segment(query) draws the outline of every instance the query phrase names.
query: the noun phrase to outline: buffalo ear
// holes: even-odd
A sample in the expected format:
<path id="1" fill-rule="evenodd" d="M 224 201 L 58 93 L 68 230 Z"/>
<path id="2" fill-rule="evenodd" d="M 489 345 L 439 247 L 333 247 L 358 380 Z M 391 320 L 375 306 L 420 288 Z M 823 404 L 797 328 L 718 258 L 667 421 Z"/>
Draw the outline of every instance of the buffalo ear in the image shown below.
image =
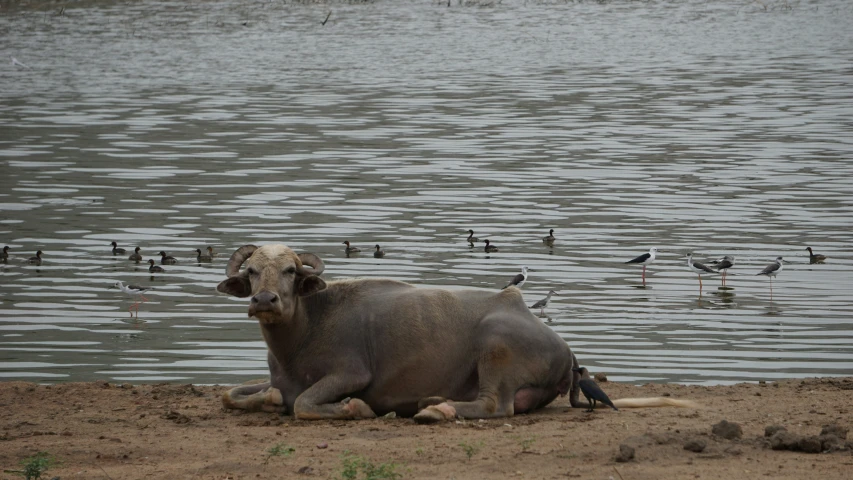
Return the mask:
<path id="1" fill-rule="evenodd" d="M 324 280 L 314 275 L 310 275 L 305 277 L 299 284 L 298 290 L 297 294 L 301 296 L 307 296 L 326 289 L 327 286 Z"/>
<path id="2" fill-rule="evenodd" d="M 251 295 L 251 285 L 248 278 L 243 275 L 237 275 L 239 276 L 230 277 L 218 284 L 217 291 L 237 297 L 247 297 Z"/>

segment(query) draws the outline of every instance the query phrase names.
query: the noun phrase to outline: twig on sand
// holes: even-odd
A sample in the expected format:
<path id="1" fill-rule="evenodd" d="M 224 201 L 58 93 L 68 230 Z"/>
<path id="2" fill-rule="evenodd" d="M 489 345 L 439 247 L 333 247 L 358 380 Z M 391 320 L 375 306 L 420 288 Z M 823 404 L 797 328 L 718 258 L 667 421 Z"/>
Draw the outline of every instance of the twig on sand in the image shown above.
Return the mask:
<path id="1" fill-rule="evenodd" d="M 330 10 L 325 18 L 322 22 L 321 25 L 323 26 L 326 24 L 330 17 L 332 13 L 332 11 Z"/>
<path id="2" fill-rule="evenodd" d="M 616 473 L 618 476 L 620 480 L 624 480 L 624 479 L 621 474 L 615 466 L 613 468 Z"/>

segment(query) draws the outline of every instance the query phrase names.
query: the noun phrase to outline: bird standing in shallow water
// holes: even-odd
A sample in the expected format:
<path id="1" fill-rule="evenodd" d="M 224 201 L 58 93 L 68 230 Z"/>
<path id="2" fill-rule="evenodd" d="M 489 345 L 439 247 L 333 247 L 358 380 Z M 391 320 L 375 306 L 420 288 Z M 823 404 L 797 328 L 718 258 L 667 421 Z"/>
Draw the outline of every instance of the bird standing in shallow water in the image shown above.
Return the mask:
<path id="1" fill-rule="evenodd" d="M 196 249 L 197 255 L 197 262 L 202 263 L 208 263 L 212 262 L 212 260 L 211 256 L 207 255 L 202 255 L 202 253 L 201 249 Z"/>
<path id="2" fill-rule="evenodd" d="M 540 308 L 540 316 L 545 316 L 544 310 L 547 306 L 550 300 L 551 296 L 556 294 L 555 290 L 550 290 L 545 298 L 538 301 L 533 304 L 530 308 L 534 309 L 536 308 Z"/>
<path id="3" fill-rule="evenodd" d="M 493 245 L 490 245 L 490 241 L 489 239 L 485 239 L 484 241 L 486 245 L 485 244 L 484 250 L 486 253 L 490 253 L 497 252 L 499 251 L 497 247 Z"/>
<path id="4" fill-rule="evenodd" d="M 718 273 L 721 272 L 722 274 L 722 286 L 726 285 L 727 270 L 735 265 L 735 257 L 727 255 L 722 258 L 722 259 L 712 262 Z"/>
<path id="5" fill-rule="evenodd" d="M 380 245 L 376 244 L 375 246 L 375 250 L 373 254 L 374 258 L 382 258 L 385 256 L 385 252 L 380 249 Z"/>
<path id="6" fill-rule="evenodd" d="M 345 241 L 341 243 L 346 245 L 345 250 L 346 255 L 348 255 L 361 252 L 362 251 L 358 248 L 353 246 L 351 246 L 349 241 Z"/>
<path id="7" fill-rule="evenodd" d="M 780 256 L 776 258 L 775 262 L 768 265 L 760 272 L 755 276 L 762 275 L 766 275 L 770 280 L 770 288 L 771 300 L 772 298 L 772 279 L 777 275 L 783 270 L 783 258 Z"/>
<path id="8" fill-rule="evenodd" d="M 702 285 L 701 274 L 706 273 L 713 274 L 718 273 L 711 268 L 699 262 L 692 261 L 692 253 L 688 253 L 687 258 L 687 264 L 689 269 L 698 275 L 699 279 L 700 293 L 701 294 Z"/>
<path id="9" fill-rule="evenodd" d="M 157 254 L 161 255 L 161 264 L 166 265 L 172 265 L 177 264 L 177 259 L 174 257 L 167 255 L 165 251 L 161 251 Z"/>
<path id="10" fill-rule="evenodd" d="M 41 266 L 42 264 L 42 256 L 43 252 L 40 250 L 38 250 L 35 256 L 31 257 L 27 260 L 27 263 L 32 265 Z"/>
<path id="11" fill-rule="evenodd" d="M 125 286 L 121 281 L 117 281 L 112 288 L 117 288 L 126 294 L 133 296 L 138 296 L 141 301 L 135 303 L 130 306 L 128 310 L 130 312 L 130 316 L 133 317 L 133 311 L 134 307 L 136 308 L 137 316 L 138 318 L 138 311 L 140 303 L 143 303 L 149 300 L 142 294 L 150 289 L 150 287 L 142 287 L 134 285 L 129 285 Z"/>
<path id="12" fill-rule="evenodd" d="M 624 263 L 629 264 L 643 264 L 642 280 L 645 285 L 645 276 L 646 266 L 654 262 L 656 257 L 657 247 L 651 247 L 648 253 L 645 253 Z"/>
<path id="13" fill-rule="evenodd" d="M 551 229 L 550 228 L 549 235 L 543 238 L 543 243 L 550 247 L 552 247 L 553 246 L 556 239 L 554 235 L 553 236 L 554 230 L 555 229 Z"/>
<path id="14" fill-rule="evenodd" d="M 0 252 L 0 261 L 4 262 L 4 263 L 8 261 L 8 252 L 10 248 L 8 246 L 4 246 L 4 247 L 1 254 Z"/>
<path id="15" fill-rule="evenodd" d="M 811 247 L 806 247 L 806 250 L 809 251 L 810 264 L 820 263 L 824 263 L 824 261 L 828 258 L 824 255 L 820 254 L 814 254 Z"/>
<path id="16" fill-rule="evenodd" d="M 476 237 L 474 237 L 474 231 L 471 229 L 468 230 L 469 235 L 467 238 L 468 243 L 472 245 L 480 240 Z"/>
<path id="17" fill-rule="evenodd" d="M 122 255 L 126 253 L 126 250 L 117 246 L 117 242 L 113 241 L 112 243 L 111 241 L 112 251 L 113 255 L 122 254 Z"/>
<path id="18" fill-rule="evenodd" d="M 597 400 L 615 410 L 618 410 L 606 394 L 590 376 L 588 370 L 584 367 L 580 368 L 573 368 L 572 370 L 580 373 L 581 377 L 579 384 L 581 391 L 586 398 L 590 405 L 590 407 L 586 412 L 594 412 Z"/>
<path id="19" fill-rule="evenodd" d="M 514 286 L 520 289 L 526 281 L 528 274 L 528 267 L 522 265 L 521 272 L 513 277 L 502 289 L 505 289 L 511 286 Z"/>
<path id="20" fill-rule="evenodd" d="M 140 252 L 141 248 L 137 246 L 132 254 L 129 255 L 128 259 L 137 263 L 139 263 L 142 259 L 142 255 L 138 252 Z"/>
<path id="21" fill-rule="evenodd" d="M 150 273 L 165 273 L 165 270 L 161 267 L 157 265 L 155 265 L 155 261 L 153 259 L 149 259 L 148 264 L 149 262 L 149 269 L 148 269 Z"/>

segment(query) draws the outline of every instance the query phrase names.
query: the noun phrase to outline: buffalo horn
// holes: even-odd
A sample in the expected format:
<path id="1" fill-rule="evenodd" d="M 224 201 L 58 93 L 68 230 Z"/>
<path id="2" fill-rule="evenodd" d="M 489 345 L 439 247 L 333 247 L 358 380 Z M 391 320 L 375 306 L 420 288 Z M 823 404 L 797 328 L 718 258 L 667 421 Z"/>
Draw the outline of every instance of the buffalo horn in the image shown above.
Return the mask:
<path id="1" fill-rule="evenodd" d="M 303 264 L 312 267 L 311 274 L 318 276 L 324 271 L 325 267 L 324 263 L 319 257 L 314 254 L 308 253 L 300 253 L 298 256 Z"/>
<path id="2" fill-rule="evenodd" d="M 245 261 L 253 254 L 257 247 L 253 245 L 244 245 L 236 250 L 231 256 L 226 267 L 226 276 L 231 277 L 238 275 L 240 268 Z"/>

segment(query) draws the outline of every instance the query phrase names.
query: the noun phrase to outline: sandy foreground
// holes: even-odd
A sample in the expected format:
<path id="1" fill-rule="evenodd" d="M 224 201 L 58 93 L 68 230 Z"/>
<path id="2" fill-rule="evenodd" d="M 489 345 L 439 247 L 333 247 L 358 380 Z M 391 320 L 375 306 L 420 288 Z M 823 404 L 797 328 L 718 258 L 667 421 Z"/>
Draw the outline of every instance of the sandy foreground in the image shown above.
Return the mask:
<path id="1" fill-rule="evenodd" d="M 22 460 L 44 451 L 62 463 L 49 469 L 42 478 L 175 479 L 364 478 L 365 462 L 386 474 L 390 469 L 406 478 L 570 478 L 618 480 L 704 478 L 853 479 L 853 444 L 842 438 L 853 421 L 853 378 L 827 378 L 715 387 L 651 384 L 640 387 L 610 382 L 601 384 L 612 398 L 659 396 L 690 399 L 702 404 L 702 409 L 654 408 L 589 413 L 567 407 L 566 399 L 559 399 L 550 406 L 533 414 L 493 420 L 464 420 L 423 427 L 406 418 L 347 421 L 300 421 L 275 414 L 225 411 L 218 397 L 226 387 L 182 385 L 117 385 L 104 382 L 43 385 L 20 382 L 0 382 L 0 465 L 5 470 L 0 479 L 16 478 Z M 774 443 L 824 452 L 820 453 L 772 449 L 764 428 L 773 425 L 785 426 L 789 435 L 781 432 Z M 723 419 L 741 425 L 742 437 L 729 439 L 712 433 L 712 427 Z M 837 425 L 835 438 L 816 439 L 825 425 Z M 634 458 L 618 463 L 623 444 L 634 449 Z"/>

